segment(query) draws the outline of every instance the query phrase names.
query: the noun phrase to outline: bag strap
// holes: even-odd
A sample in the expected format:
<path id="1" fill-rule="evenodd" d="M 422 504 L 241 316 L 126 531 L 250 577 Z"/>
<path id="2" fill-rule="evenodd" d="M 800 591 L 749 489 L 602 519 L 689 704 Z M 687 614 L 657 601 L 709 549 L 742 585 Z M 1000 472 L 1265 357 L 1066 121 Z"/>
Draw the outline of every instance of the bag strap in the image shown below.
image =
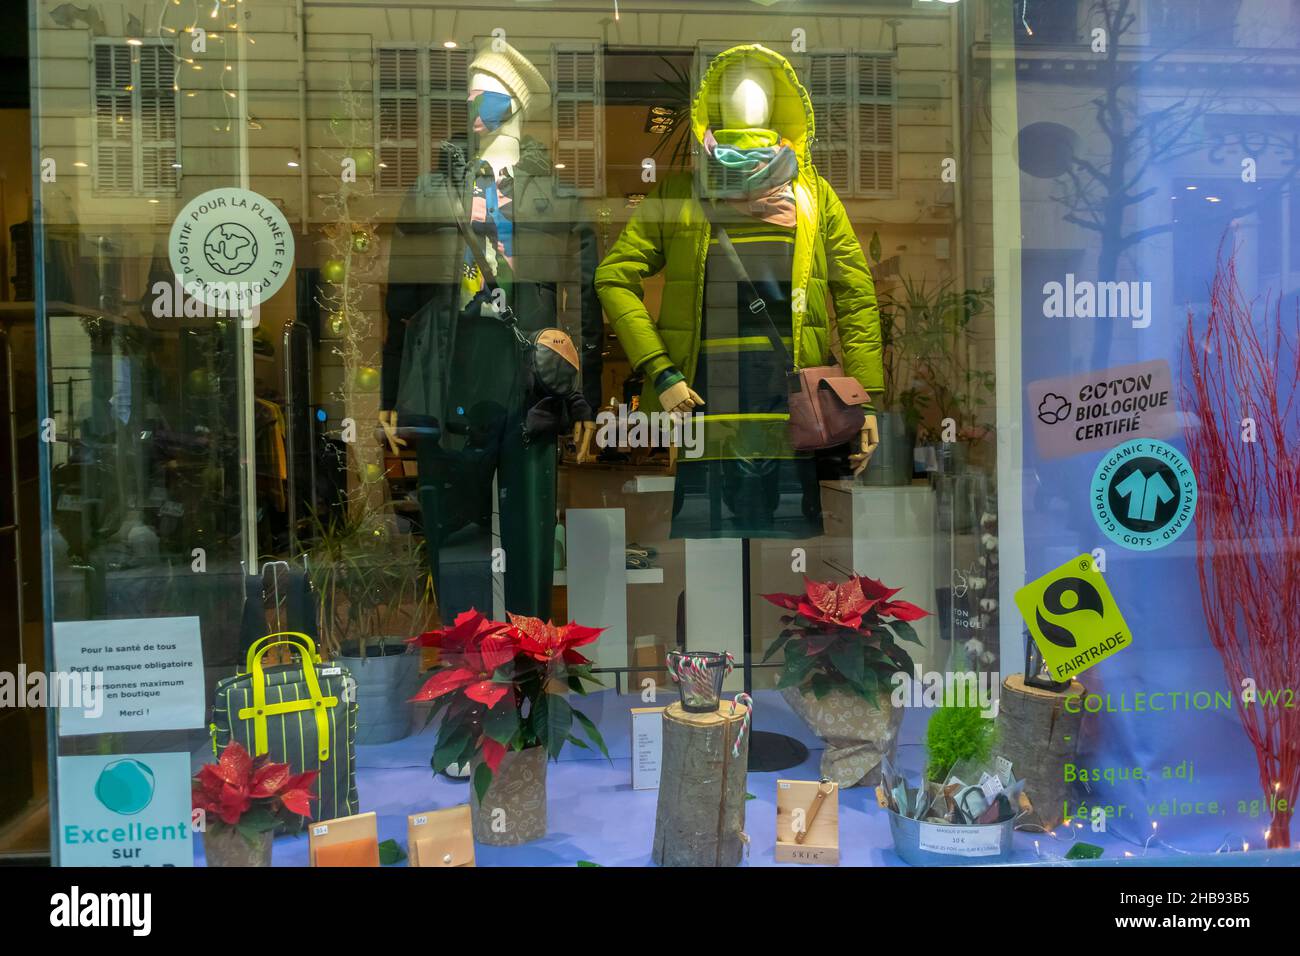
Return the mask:
<path id="1" fill-rule="evenodd" d="M 254 642 L 247 651 L 244 673 L 251 673 L 255 663 L 260 657 L 273 643 L 279 645 L 290 645 L 296 647 L 305 660 L 309 659 L 313 663 L 320 663 L 321 659 L 313 640 L 306 633 L 285 631 L 266 635 Z"/>
<path id="2" fill-rule="evenodd" d="M 267 717 L 306 710 L 313 711 L 317 729 L 318 757 L 322 762 L 330 758 L 330 749 L 328 708 L 337 706 L 339 702 L 336 696 L 323 697 L 315 668 L 318 659 L 310 638 L 296 632 L 280 632 L 261 639 L 250 649 L 248 663 L 252 678 L 253 706 L 239 709 L 237 716 L 242 720 L 252 719 L 254 723 L 254 751 L 252 755 L 256 757 L 269 752 Z M 282 644 L 290 645 L 309 652 L 302 655 L 302 669 L 309 695 L 307 699 L 271 704 L 266 703 L 266 684 L 262 658 L 273 647 Z"/>
<path id="3" fill-rule="evenodd" d="M 736 273 L 748 299 L 748 310 L 765 323 L 765 332 L 775 351 L 782 359 L 788 370 L 795 371 L 793 358 L 783 342 L 767 307 L 766 302 L 751 279 L 725 228 L 716 219 L 716 207 L 711 201 L 705 208 L 720 249 Z"/>

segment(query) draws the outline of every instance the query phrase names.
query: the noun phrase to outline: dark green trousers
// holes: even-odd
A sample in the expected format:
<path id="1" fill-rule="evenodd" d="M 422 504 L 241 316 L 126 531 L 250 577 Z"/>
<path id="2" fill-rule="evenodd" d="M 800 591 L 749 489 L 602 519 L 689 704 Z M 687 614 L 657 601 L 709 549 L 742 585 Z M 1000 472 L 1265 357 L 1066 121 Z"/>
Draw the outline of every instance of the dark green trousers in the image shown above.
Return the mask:
<path id="1" fill-rule="evenodd" d="M 510 331 L 493 318 L 464 317 L 459 324 L 447 374 L 448 390 L 445 414 L 434 434 L 417 442 L 418 475 L 417 492 L 427 539 L 430 565 L 444 619 L 468 606 L 463 595 L 456 595 L 454 579 L 443 573 L 442 546 L 449 536 L 473 523 L 490 528 L 493 477 L 497 483 L 501 546 L 504 552 L 505 607 L 508 612 L 550 618 L 556 514 L 557 449 L 555 436 L 527 439 L 523 427 L 528 402 L 515 341 Z M 490 614 L 491 606 L 478 609 Z"/>

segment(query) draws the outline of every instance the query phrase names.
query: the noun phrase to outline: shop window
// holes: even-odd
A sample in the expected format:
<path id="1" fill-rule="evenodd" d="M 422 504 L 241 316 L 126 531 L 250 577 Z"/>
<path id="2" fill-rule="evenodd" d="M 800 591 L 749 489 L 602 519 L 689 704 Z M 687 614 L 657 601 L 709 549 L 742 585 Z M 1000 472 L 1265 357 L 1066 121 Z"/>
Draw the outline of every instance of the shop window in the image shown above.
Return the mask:
<path id="1" fill-rule="evenodd" d="M 804 73 L 816 117 L 817 133 L 812 152 L 818 170 L 841 196 L 866 197 L 892 195 L 896 188 L 897 150 L 897 109 L 894 55 L 885 53 L 824 52 L 809 55 Z"/>
<path id="2" fill-rule="evenodd" d="M 572 195 L 585 196 L 603 195 L 603 177 L 598 145 L 602 141 L 600 92 L 601 84 L 599 55 L 592 46 L 578 48 L 556 46 L 552 52 L 553 75 L 552 80 L 556 178 L 561 187 Z"/>
<path id="3" fill-rule="evenodd" d="M 129 194 L 175 193 L 179 184 L 178 147 L 178 101 L 175 88 L 175 54 L 162 43 L 132 43 L 117 40 L 97 42 L 93 49 L 95 140 L 95 188 L 102 193 Z"/>
<path id="4" fill-rule="evenodd" d="M 467 74 L 470 52 L 458 49 L 423 48 L 411 46 L 382 46 L 377 51 L 377 132 L 378 180 L 380 190 L 404 190 L 414 185 L 422 172 L 430 171 L 439 154 L 438 144 L 464 138 L 468 127 Z"/>

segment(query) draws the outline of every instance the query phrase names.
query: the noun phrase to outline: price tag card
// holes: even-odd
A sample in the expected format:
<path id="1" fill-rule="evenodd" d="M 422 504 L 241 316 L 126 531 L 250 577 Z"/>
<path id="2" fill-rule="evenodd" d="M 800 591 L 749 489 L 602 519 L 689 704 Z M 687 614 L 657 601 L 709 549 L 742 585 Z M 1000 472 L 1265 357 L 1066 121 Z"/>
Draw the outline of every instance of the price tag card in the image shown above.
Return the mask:
<path id="1" fill-rule="evenodd" d="M 922 851 L 969 857 L 996 856 L 1001 852 L 1001 828 L 997 826 L 966 826 L 931 824 L 922 822 L 920 826 L 919 846 Z"/>

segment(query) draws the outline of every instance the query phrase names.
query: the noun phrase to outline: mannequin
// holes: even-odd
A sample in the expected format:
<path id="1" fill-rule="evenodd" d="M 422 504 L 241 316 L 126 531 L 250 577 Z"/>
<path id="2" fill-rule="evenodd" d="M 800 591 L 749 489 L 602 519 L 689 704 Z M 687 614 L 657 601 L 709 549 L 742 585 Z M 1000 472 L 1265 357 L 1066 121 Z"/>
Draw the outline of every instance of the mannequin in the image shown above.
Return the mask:
<path id="1" fill-rule="evenodd" d="M 770 126 L 772 120 L 774 89 L 774 82 L 770 71 L 757 68 L 751 61 L 744 61 L 723 74 L 721 99 L 722 125 L 728 128 L 749 128 Z M 879 443 L 879 433 L 875 413 L 865 414 L 863 427 L 859 435 L 857 452 L 849 455 L 854 477 L 860 475 L 866 468 Z M 706 403 L 683 379 L 660 392 L 660 401 L 665 410 L 686 415 Z"/>
<path id="2" fill-rule="evenodd" d="M 519 102 L 498 78 L 482 71 L 471 71 L 468 88 L 510 96 L 510 113 L 498 129 L 481 132 L 477 151 L 479 158 L 489 163 L 494 171 L 513 168 L 519 163 L 522 114 Z M 577 460 L 582 463 L 595 460 L 594 447 L 595 422 L 588 421 L 573 423 L 572 441 L 577 451 Z M 399 448 L 407 446 L 406 440 L 399 437 L 397 431 L 397 413 L 395 409 L 381 409 L 378 414 L 378 421 L 393 454 L 397 456 Z"/>
<path id="3" fill-rule="evenodd" d="M 468 73 L 469 144 L 445 143 L 434 149 L 434 167 L 411 188 L 393 232 L 385 304 L 388 320 L 379 421 L 383 441 L 394 450 L 413 443 L 418 465 L 415 491 L 444 619 L 474 604 L 490 604 L 489 581 L 478 571 L 482 533 L 496 527 L 505 554 L 504 601 L 507 612 L 547 618 L 550 614 L 557 496 L 558 432 L 576 418 L 571 432 L 580 453 L 589 456 L 594 432 L 590 409 L 598 404 L 603 322 L 591 279 L 597 260 L 593 218 L 576 199 L 559 194 L 548 148 L 523 132 L 526 121 L 547 117 L 550 91 L 544 76 L 509 44 L 494 44 L 476 55 Z M 551 394 L 522 356 L 516 330 L 525 336 L 561 326 L 564 292 L 576 280 L 582 335 L 573 337 L 580 354 L 556 350 L 581 371 L 582 393 Z M 443 554 L 468 543 L 475 556 L 473 571 L 441 569 Z M 508 305 L 516 326 L 512 328 L 501 305 Z"/>

